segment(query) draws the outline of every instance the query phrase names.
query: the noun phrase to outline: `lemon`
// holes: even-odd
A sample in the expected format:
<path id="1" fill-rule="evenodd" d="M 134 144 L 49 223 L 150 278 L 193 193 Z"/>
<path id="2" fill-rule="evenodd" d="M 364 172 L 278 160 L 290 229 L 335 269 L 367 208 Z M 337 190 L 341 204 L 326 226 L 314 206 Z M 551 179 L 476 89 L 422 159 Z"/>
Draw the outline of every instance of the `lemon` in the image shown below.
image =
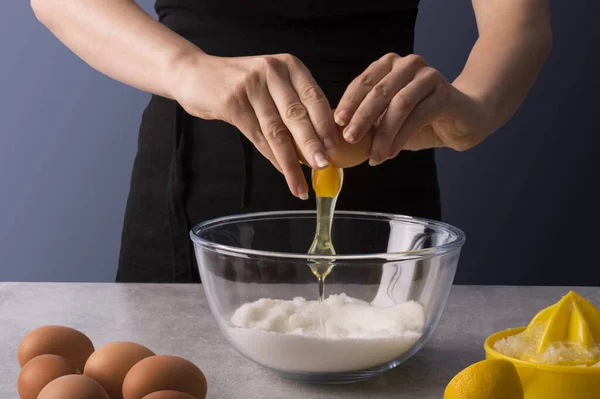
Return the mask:
<path id="1" fill-rule="evenodd" d="M 475 363 L 461 371 L 450 381 L 445 390 L 444 399 L 524 399 L 523 388 L 516 369 L 514 365 L 509 361 L 496 359 L 489 359 Z"/>

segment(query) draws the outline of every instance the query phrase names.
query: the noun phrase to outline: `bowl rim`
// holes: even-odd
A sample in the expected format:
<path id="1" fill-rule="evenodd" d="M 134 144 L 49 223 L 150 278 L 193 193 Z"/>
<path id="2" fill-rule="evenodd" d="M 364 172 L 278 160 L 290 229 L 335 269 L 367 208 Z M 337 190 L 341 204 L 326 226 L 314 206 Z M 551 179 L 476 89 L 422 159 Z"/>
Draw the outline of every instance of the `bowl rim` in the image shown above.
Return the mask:
<path id="1" fill-rule="evenodd" d="M 561 373 L 590 374 L 600 375 L 600 367 L 584 367 L 561 365 L 546 364 L 530 362 L 508 356 L 497 351 L 492 347 L 500 339 L 515 335 L 525 330 L 526 326 L 521 326 L 498 331 L 488 336 L 483 344 L 486 354 L 497 359 L 503 359 L 511 362 L 516 366 L 523 368 L 527 368 Z"/>
<path id="2" fill-rule="evenodd" d="M 361 261 L 370 261 L 383 258 L 387 261 L 402 261 L 429 258 L 445 254 L 461 248 L 467 240 L 465 234 L 461 229 L 444 222 L 423 218 L 388 213 L 340 210 L 335 211 L 334 218 L 347 217 L 353 217 L 363 219 L 385 219 L 393 221 L 423 225 L 445 230 L 457 238 L 452 241 L 442 245 L 423 249 L 393 252 L 351 255 L 313 255 L 305 253 L 287 253 L 272 251 L 239 248 L 235 246 L 220 244 L 201 238 L 197 235 L 198 231 L 205 230 L 215 226 L 244 221 L 257 220 L 268 218 L 303 218 L 316 214 L 316 210 L 288 210 L 282 211 L 255 212 L 218 217 L 194 225 L 190 231 L 190 239 L 196 244 L 206 249 L 221 253 L 248 257 L 279 258 L 304 261 L 309 260 Z"/>

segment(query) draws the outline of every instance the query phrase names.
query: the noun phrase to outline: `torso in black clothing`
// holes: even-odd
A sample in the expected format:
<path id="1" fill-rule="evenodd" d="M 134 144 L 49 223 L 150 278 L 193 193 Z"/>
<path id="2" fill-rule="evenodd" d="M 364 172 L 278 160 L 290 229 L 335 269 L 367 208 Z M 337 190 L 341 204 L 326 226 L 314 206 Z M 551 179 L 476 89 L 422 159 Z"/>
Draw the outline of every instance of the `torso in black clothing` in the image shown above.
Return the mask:
<path id="1" fill-rule="evenodd" d="M 117 281 L 193 282 L 199 279 L 188 231 L 195 224 L 214 217 L 247 212 L 290 209 L 315 209 L 314 200 L 301 201 L 290 194 L 283 178 L 234 127 L 223 122 L 202 120 L 189 116 L 173 101 L 154 96 L 144 113 L 140 129 L 139 147 L 134 166 L 124 225 Z M 157 0 L 156 7 L 160 22 L 192 41 L 209 54 L 221 56 L 240 56 L 283 53 L 292 53 L 305 63 L 327 96 L 332 106 L 336 106 L 348 84 L 372 62 L 390 51 L 403 55 L 412 53 L 418 0 L 373 1 L 356 3 L 337 1 L 256 1 L 232 0 L 210 1 L 182 0 Z M 434 150 L 404 153 L 374 169 L 366 164 L 345 170 L 344 187 L 338 202 L 338 209 L 377 211 L 440 219 L 441 213 Z"/>

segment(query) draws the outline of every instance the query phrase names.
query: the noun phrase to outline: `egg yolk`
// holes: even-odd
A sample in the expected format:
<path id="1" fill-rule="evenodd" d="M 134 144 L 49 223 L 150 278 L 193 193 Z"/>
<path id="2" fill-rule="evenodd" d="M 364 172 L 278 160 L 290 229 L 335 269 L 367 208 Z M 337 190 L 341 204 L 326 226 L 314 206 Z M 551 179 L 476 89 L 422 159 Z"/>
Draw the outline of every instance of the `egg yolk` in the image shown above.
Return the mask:
<path id="1" fill-rule="evenodd" d="M 341 188 L 341 177 L 339 171 L 330 163 L 326 168 L 319 170 L 314 170 L 312 181 L 313 188 L 317 196 L 334 198 L 339 192 Z"/>

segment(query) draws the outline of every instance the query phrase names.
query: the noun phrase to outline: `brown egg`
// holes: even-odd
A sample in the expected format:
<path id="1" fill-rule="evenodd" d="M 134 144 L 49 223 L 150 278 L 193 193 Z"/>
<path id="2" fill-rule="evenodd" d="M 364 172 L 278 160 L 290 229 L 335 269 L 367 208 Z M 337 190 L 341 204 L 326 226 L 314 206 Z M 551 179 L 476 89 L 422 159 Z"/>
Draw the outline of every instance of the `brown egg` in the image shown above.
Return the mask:
<path id="1" fill-rule="evenodd" d="M 123 395 L 124 399 L 141 399 L 153 392 L 165 390 L 172 390 L 189 394 L 198 399 L 205 399 L 207 391 L 207 383 L 204 375 L 200 369 L 188 360 L 176 356 L 164 355 L 159 355 L 146 358 L 142 360 L 133 366 L 125 378 L 123 385 Z"/>
<path id="2" fill-rule="evenodd" d="M 331 163 L 338 168 L 348 168 L 356 166 L 364 162 L 369 159 L 370 152 L 375 129 L 373 126 L 364 137 L 357 143 L 348 143 L 343 137 L 343 127 L 336 125 L 338 129 L 338 138 L 336 146 L 328 151 Z M 301 152 L 296 145 L 296 147 L 300 160 L 303 164 L 309 165 Z"/>
<path id="3" fill-rule="evenodd" d="M 93 379 L 83 375 L 66 375 L 54 380 L 45 386 L 40 393 L 37 399 L 109 399 L 108 395 L 101 385 Z"/>
<path id="4" fill-rule="evenodd" d="M 61 356 L 69 360 L 80 372 L 83 371 L 85 363 L 94 350 L 94 347 L 90 339 L 84 334 L 72 328 L 61 326 L 43 326 L 31 331 L 24 337 L 19 346 L 18 351 L 18 361 L 21 367 L 22 367 L 30 360 L 37 356 L 45 354 L 53 354 Z"/>
<path id="5" fill-rule="evenodd" d="M 72 374 L 80 374 L 73 364 L 68 360 L 58 355 L 46 354 L 35 357 L 30 360 L 22 369 L 18 377 L 17 387 L 21 399 L 36 399 L 41 390 L 49 383 L 59 377 Z"/>
<path id="6" fill-rule="evenodd" d="M 89 358 L 85 364 L 84 375 L 91 377 L 100 383 L 108 393 L 111 399 L 122 399 L 122 388 L 125 377 L 129 371 L 136 363 L 145 358 L 156 355 L 151 350 L 141 345 L 131 342 L 114 342 L 103 346 L 95 351 Z"/>
<path id="7" fill-rule="evenodd" d="M 142 399 L 197 399 L 195 397 L 185 393 L 174 391 L 157 391 L 146 396 Z"/>
<path id="8" fill-rule="evenodd" d="M 332 165 L 338 168 L 348 168 L 356 166 L 364 162 L 369 159 L 372 142 L 375 129 L 371 128 L 363 138 L 357 143 L 349 143 L 343 138 L 342 134 L 343 128 L 339 126 L 339 139 L 337 144 L 333 149 L 329 150 L 329 154 Z"/>

